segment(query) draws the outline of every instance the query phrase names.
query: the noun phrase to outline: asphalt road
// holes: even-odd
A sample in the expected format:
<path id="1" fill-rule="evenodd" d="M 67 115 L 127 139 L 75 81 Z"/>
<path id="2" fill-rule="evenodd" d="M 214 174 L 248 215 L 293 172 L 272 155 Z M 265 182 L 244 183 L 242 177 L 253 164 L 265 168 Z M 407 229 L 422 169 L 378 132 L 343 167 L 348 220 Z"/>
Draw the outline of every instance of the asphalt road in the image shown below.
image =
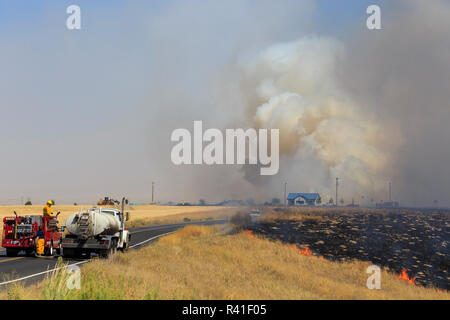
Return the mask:
<path id="1" fill-rule="evenodd" d="M 37 282 L 43 279 L 55 266 L 57 262 L 57 258 L 41 258 L 21 256 L 15 257 L 7 257 L 4 249 L 0 247 L 0 290 L 12 283 L 20 281 L 26 286 Z M 175 224 L 158 225 L 152 226 L 133 228 L 129 229 L 131 233 L 131 248 L 136 249 L 155 241 L 162 236 L 173 232 L 187 225 L 192 224 L 210 225 L 219 224 L 224 224 L 228 220 L 210 220 L 202 222 L 191 222 Z M 87 259 L 64 259 L 64 263 L 71 265 L 80 265 L 90 261 Z"/>

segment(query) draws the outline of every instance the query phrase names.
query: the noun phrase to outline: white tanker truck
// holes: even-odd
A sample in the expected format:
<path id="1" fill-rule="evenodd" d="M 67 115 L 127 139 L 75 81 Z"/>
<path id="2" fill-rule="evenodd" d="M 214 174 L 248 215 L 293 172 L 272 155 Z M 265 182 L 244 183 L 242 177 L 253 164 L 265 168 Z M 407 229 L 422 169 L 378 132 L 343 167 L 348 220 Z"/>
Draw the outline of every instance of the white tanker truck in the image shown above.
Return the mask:
<path id="1" fill-rule="evenodd" d="M 124 205 L 129 202 L 124 198 L 122 201 L 122 211 L 114 208 L 91 208 L 86 211 L 81 211 L 73 214 L 67 218 L 65 227 L 69 233 L 64 238 L 62 242 L 63 256 L 68 258 L 75 257 L 80 257 L 84 254 L 90 255 L 93 252 L 103 257 L 107 257 L 117 250 L 125 251 L 129 246 L 131 236 L 128 230 L 125 226 L 125 221 L 129 220 L 129 213 L 123 214 L 124 210 Z"/>

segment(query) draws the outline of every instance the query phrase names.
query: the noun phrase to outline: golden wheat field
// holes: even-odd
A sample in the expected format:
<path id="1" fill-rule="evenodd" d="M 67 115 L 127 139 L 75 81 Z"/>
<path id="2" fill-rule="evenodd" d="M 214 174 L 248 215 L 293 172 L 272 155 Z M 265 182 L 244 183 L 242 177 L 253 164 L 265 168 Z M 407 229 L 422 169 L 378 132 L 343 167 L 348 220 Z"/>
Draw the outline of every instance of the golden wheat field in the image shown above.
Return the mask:
<path id="1" fill-rule="evenodd" d="M 366 286 L 368 262 L 351 262 L 339 263 L 299 254 L 297 250 L 280 242 L 271 241 L 243 232 L 236 234 L 225 234 L 220 227 L 189 226 L 171 235 L 162 238 L 155 244 L 129 253 L 118 253 L 107 259 L 96 259 L 91 263 L 84 265 L 81 270 L 81 290 L 69 290 L 65 284 L 67 275 L 64 271 L 56 272 L 46 280 L 36 285 L 26 288 L 20 285 L 10 287 L 8 291 L 0 292 L 0 298 L 7 299 L 255 299 L 438 299 L 450 300 L 448 292 L 416 286 L 398 279 L 396 275 L 383 270 L 381 274 L 381 290 L 369 290 Z"/>

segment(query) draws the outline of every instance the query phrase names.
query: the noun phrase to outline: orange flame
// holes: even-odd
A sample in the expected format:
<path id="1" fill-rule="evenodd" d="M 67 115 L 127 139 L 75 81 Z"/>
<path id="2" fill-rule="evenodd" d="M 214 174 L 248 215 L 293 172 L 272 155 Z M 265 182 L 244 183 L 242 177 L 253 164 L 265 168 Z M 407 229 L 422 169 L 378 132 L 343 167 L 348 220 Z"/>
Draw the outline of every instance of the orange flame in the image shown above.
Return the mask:
<path id="1" fill-rule="evenodd" d="M 305 248 L 300 250 L 299 253 L 302 255 L 306 256 L 310 256 L 312 255 L 312 251 L 308 248 L 310 247 L 305 247 Z"/>
<path id="2" fill-rule="evenodd" d="M 312 256 L 312 251 L 308 248 L 310 247 L 306 247 L 302 249 L 298 249 L 296 245 L 294 243 L 292 246 L 292 249 L 296 251 L 300 254 L 304 256 Z"/>
<path id="3" fill-rule="evenodd" d="M 306 246 L 306 247 L 302 249 L 296 248 L 298 247 L 294 244 L 293 243 L 290 247 L 301 255 L 311 257 L 309 256 L 316 257 L 312 254 L 314 253 Z M 246 233 L 248 234 L 251 239 L 256 239 L 255 235 L 254 235 L 252 230 L 246 229 Z M 325 260 L 323 256 L 317 256 L 317 258 L 318 258 L 325 261 Z"/>
<path id="4" fill-rule="evenodd" d="M 253 234 L 252 230 L 246 230 L 246 231 L 250 237 L 252 239 L 256 239 L 256 238 Z"/>
<path id="5" fill-rule="evenodd" d="M 416 285 L 415 282 L 416 277 L 409 278 L 409 277 L 406 270 L 404 269 L 402 269 L 402 273 L 397 276 L 400 280 L 407 281 L 412 284 L 415 285 Z"/>

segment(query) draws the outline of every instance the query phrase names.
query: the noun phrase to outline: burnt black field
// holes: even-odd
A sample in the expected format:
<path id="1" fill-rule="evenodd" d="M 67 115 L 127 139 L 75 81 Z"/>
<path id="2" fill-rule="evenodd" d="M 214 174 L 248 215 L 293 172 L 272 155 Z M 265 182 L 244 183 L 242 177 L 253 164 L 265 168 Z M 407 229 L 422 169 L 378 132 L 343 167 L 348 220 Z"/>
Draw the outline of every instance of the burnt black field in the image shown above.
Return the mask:
<path id="1" fill-rule="evenodd" d="M 274 239 L 301 246 L 307 246 L 315 253 L 333 261 L 340 261 L 354 259 L 369 261 L 379 266 L 387 268 L 396 273 L 400 273 L 402 269 L 406 269 L 409 277 L 416 276 L 416 284 L 429 287 L 437 287 L 443 289 L 450 290 L 450 277 L 449 273 L 450 261 L 450 211 L 403 211 L 392 210 L 392 212 L 382 213 L 324 214 L 322 219 L 307 219 L 300 221 L 278 219 L 270 223 L 259 222 L 252 226 L 253 232 Z"/>

